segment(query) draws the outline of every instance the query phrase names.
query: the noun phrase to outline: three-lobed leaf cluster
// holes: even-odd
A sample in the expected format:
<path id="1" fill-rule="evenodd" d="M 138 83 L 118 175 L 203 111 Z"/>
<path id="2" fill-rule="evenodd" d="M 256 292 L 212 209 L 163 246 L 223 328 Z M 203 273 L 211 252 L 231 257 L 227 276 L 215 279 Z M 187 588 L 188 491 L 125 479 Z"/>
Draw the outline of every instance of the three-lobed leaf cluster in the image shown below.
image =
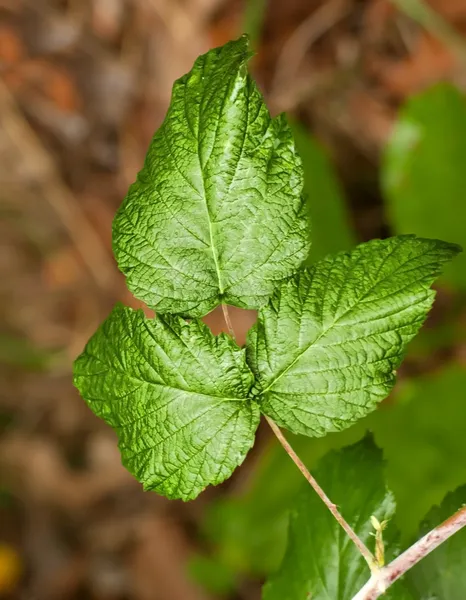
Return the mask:
<path id="1" fill-rule="evenodd" d="M 284 116 L 272 119 L 246 67 L 250 54 L 246 36 L 199 57 L 191 71 L 175 83 L 168 115 L 152 141 L 145 164 L 115 217 L 113 232 L 114 255 L 134 294 L 158 312 L 154 320 L 119 304 L 96 332 L 75 364 L 74 382 L 93 411 L 117 431 L 123 463 L 146 488 L 172 498 L 193 499 L 209 484 L 217 484 L 230 476 L 252 447 L 261 412 L 293 432 L 317 437 L 345 428 L 371 411 L 391 390 L 406 345 L 419 330 L 435 297 L 430 287 L 442 268 L 460 249 L 455 245 L 408 235 L 361 244 L 354 252 L 331 255 L 308 269 L 300 267 L 309 250 L 309 227 L 301 163 Z M 259 310 L 258 322 L 249 333 L 246 348 L 239 348 L 234 340 L 223 333 L 216 338 L 199 318 L 221 303 Z"/>

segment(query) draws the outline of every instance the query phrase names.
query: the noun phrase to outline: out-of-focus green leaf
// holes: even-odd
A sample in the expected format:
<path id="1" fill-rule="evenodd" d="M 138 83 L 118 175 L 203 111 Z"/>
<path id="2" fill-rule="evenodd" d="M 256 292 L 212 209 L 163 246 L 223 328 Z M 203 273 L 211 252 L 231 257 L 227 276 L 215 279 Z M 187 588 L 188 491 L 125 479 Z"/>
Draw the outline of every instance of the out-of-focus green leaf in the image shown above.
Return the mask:
<path id="1" fill-rule="evenodd" d="M 466 246 L 466 176 L 464 166 L 466 162 L 466 100 L 452 85 L 440 84 L 421 94 L 410 99 L 401 111 L 385 153 L 382 169 L 382 184 L 388 203 L 388 213 L 396 233 L 414 233 L 421 236 L 442 238 Z M 445 277 L 456 286 L 466 289 L 466 253 L 445 269 Z"/>
<path id="2" fill-rule="evenodd" d="M 415 596 L 424 600 L 464 600 L 466 596 L 466 528 L 463 528 L 421 561 L 409 572 L 408 577 L 416 592 Z M 434 508 L 428 514 L 421 527 L 420 535 L 424 535 L 447 519 L 466 503 L 466 484 L 447 495 L 441 505 Z"/>
<path id="3" fill-rule="evenodd" d="M 295 122 L 290 124 L 297 148 L 302 160 L 304 172 L 304 190 L 308 197 L 311 220 L 312 236 L 312 244 L 307 265 L 323 258 L 328 254 L 351 249 L 356 243 L 356 238 L 345 202 L 343 193 L 331 163 L 324 150 L 314 138 L 299 124 Z"/>
<path id="4" fill-rule="evenodd" d="M 190 558 L 187 566 L 189 575 L 191 579 L 213 594 L 223 596 L 235 589 L 236 581 L 235 572 L 226 564 L 218 560 L 214 557 L 210 557 L 200 554 L 196 554 Z"/>
<path id="5" fill-rule="evenodd" d="M 267 0 L 245 0 L 245 7 L 243 23 L 243 32 L 249 35 L 251 42 L 254 47 L 257 44 L 260 37 L 267 5 Z"/>
<path id="6" fill-rule="evenodd" d="M 439 503 L 447 492 L 466 482 L 466 370 L 453 366 L 443 372 L 403 382 L 396 396 L 396 405 L 382 407 L 370 420 L 376 443 L 383 449 L 387 465 L 387 484 L 394 493 L 397 501 L 397 523 L 405 536 L 413 535 L 420 520 L 432 506 Z"/>
<path id="7" fill-rule="evenodd" d="M 5 333 L 0 334 L 0 364 L 12 368 L 17 368 L 32 371 L 41 371 L 47 368 L 53 358 L 53 354 L 49 351 L 40 349 L 33 346 L 29 340 L 20 337 L 16 335 Z"/>
<path id="8" fill-rule="evenodd" d="M 239 496 L 220 499 L 209 506 L 204 523 L 204 533 L 215 546 L 216 558 L 239 572 L 251 572 L 261 576 L 278 568 L 285 550 L 287 534 L 288 510 L 302 485 L 302 475 L 276 440 L 271 440 L 270 445 L 263 453 L 246 492 Z M 322 438 L 308 438 L 287 433 L 287 437 L 300 457 L 310 470 L 330 449 L 337 449 L 355 442 L 364 435 L 365 427 L 361 422 L 351 428 L 339 433 L 332 433 Z"/>
<path id="9" fill-rule="evenodd" d="M 446 350 L 452 347 L 466 339 L 466 323 L 462 322 L 459 311 L 454 308 L 444 314 L 441 321 L 432 326 L 428 323 L 419 333 L 410 344 L 409 348 L 410 356 L 419 359 L 424 359 L 431 356 L 440 350 Z"/>
<path id="10" fill-rule="evenodd" d="M 362 555 L 321 500 L 309 485 L 305 484 L 291 509 L 288 547 L 282 564 L 278 572 L 271 577 L 264 587 L 263 600 L 303 600 L 307 598 L 314 600 L 350 600 L 363 586 L 370 577 L 370 571 Z M 369 438 L 338 452 L 331 452 L 320 462 L 315 474 L 317 479 L 329 496 L 339 507 L 345 519 L 368 548 L 374 546 L 371 516 L 375 516 L 379 522 L 392 519 L 395 511 L 395 503 L 393 495 L 386 487 L 384 479 L 382 453 Z M 397 529 L 390 522 L 384 534 L 385 552 L 387 563 L 399 552 Z M 405 587 L 400 581 L 387 593 L 387 598 L 400 598 L 400 592 L 395 592 Z"/>

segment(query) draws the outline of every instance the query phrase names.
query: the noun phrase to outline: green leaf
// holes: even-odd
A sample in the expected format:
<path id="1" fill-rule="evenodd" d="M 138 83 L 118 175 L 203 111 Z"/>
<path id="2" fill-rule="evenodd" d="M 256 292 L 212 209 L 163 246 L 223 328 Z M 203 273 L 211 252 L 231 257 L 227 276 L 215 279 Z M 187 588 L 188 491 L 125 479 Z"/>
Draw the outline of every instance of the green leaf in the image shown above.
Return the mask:
<path id="1" fill-rule="evenodd" d="M 248 337 L 248 361 L 256 377 L 255 394 L 259 395 L 261 410 L 279 424 L 295 433 L 316 436 L 343 429 L 370 412 L 389 392 L 395 383 L 395 371 L 401 362 L 405 346 L 419 330 L 433 302 L 435 293 L 429 289 L 444 263 L 458 253 L 459 247 L 441 241 L 416 238 L 411 235 L 374 241 L 361 245 L 351 253 L 342 253 L 330 256 L 282 284 L 267 306 L 260 311 L 258 321 Z"/>
<path id="2" fill-rule="evenodd" d="M 413 233 L 427 237 L 436 237 L 453 241 L 466 246 L 466 205 L 464 201 L 466 146 L 466 101 L 459 91 L 449 84 L 441 84 L 410 99 L 401 111 L 390 140 L 386 148 L 382 168 L 382 184 L 388 203 L 389 217 L 397 233 Z M 466 289 L 466 253 L 446 269 L 445 276 L 451 283 Z"/>
<path id="3" fill-rule="evenodd" d="M 447 492 L 466 482 L 466 446 L 465 442 L 466 422 L 465 400 L 466 380 L 466 369 L 453 365 L 445 370 L 402 382 L 389 405 L 384 405 L 370 417 L 370 426 L 378 446 L 382 447 L 387 464 L 386 475 L 388 485 L 395 495 L 397 502 L 397 523 L 406 539 L 415 534 L 421 519 L 433 505 L 440 503 Z"/>
<path id="4" fill-rule="evenodd" d="M 442 600 L 464 600 L 466 596 L 466 528 L 463 528 L 442 544 L 435 550 L 420 561 L 408 574 L 408 578 L 416 591 L 416 597 L 425 600 L 437 599 Z M 459 509 L 466 504 L 466 484 L 446 497 L 440 507 L 435 507 L 430 511 L 422 525 L 420 535 L 424 535 L 453 515 Z"/>
<path id="5" fill-rule="evenodd" d="M 352 228 L 344 197 L 331 163 L 324 150 L 312 136 L 298 123 L 290 123 L 297 148 L 303 162 L 304 176 L 304 189 L 309 199 L 310 220 L 312 224 L 312 245 L 307 264 L 311 264 L 323 258 L 328 254 L 351 249 L 356 245 L 355 233 Z"/>
<path id="6" fill-rule="evenodd" d="M 288 546 L 281 568 L 265 585 L 262 600 L 304 600 L 308 598 L 315 600 L 350 600 L 370 578 L 370 571 L 363 557 L 321 500 L 307 483 L 291 509 Z M 374 547 L 373 531 L 370 519 L 373 514 L 380 521 L 392 519 L 395 511 L 394 497 L 386 488 L 384 483 L 382 453 L 367 439 L 339 452 L 331 452 L 322 460 L 315 472 L 316 479 L 332 500 L 341 510 L 343 516 L 363 542 L 370 548 Z M 391 559 L 398 550 L 397 533 L 390 521 L 384 535 L 387 561 Z"/>
<path id="7" fill-rule="evenodd" d="M 257 405 L 247 399 L 253 378 L 245 362 L 244 352 L 226 334 L 215 337 L 200 320 L 188 323 L 179 317 L 167 316 L 148 320 L 142 312 L 118 305 L 91 339 L 75 363 L 74 382 L 91 409 L 117 431 L 124 466 L 143 484 L 145 490 L 154 490 L 170 498 L 193 499 L 209 484 L 215 485 L 225 480 L 244 459 L 253 442 L 260 416 Z"/>
<path id="8" fill-rule="evenodd" d="M 5 332 L 0 334 L 0 366 L 10 369 L 23 369 L 27 371 L 46 371 L 53 361 L 54 355 L 59 353 L 35 347 L 30 340 L 22 338 L 14 333 Z"/>
<path id="9" fill-rule="evenodd" d="M 194 554 L 189 559 L 187 566 L 187 570 L 190 577 L 193 581 L 211 593 L 222 597 L 232 593 L 237 585 L 235 574 L 227 565 L 216 560 L 216 557 L 211 558 L 198 554 Z"/>
<path id="10" fill-rule="evenodd" d="M 302 195 L 303 172 L 290 129 L 283 115 L 272 120 L 255 84 L 247 72 L 246 64 L 250 56 L 247 37 L 243 36 L 198 58 L 191 72 L 175 82 L 170 106 L 165 120 L 153 139 L 144 166 L 115 217 L 113 229 L 113 246 L 118 265 L 126 276 L 128 286 L 135 295 L 159 311 L 201 317 L 221 302 L 245 308 L 256 308 L 265 303 L 279 281 L 295 272 L 309 252 L 307 207 Z"/>

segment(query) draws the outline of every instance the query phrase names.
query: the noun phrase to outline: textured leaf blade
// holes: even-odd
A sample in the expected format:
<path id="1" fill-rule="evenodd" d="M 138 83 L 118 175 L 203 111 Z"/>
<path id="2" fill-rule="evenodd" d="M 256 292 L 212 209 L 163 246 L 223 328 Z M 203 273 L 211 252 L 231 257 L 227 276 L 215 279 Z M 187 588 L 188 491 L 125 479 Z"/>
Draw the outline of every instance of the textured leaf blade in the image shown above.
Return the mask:
<path id="1" fill-rule="evenodd" d="M 370 577 L 370 572 L 365 560 L 317 495 L 309 486 L 305 485 L 296 500 L 290 514 L 288 546 L 281 568 L 264 586 L 263 600 L 302 600 L 308 598 L 315 600 L 350 600 L 362 587 Z M 373 514 L 380 521 L 392 519 L 395 511 L 394 497 L 386 488 L 383 476 L 382 452 L 376 448 L 371 441 L 366 439 L 353 446 L 329 454 L 323 458 L 315 472 L 316 478 L 329 496 L 339 507 L 344 517 L 360 538 L 369 548 L 374 546 L 370 518 Z M 390 521 L 384 537 L 386 546 L 386 557 L 389 561 L 398 550 L 397 533 Z M 409 597 L 404 593 L 404 584 L 400 582 L 387 597 L 400 599 Z"/>
<path id="2" fill-rule="evenodd" d="M 453 85 L 443 83 L 411 98 L 402 109 L 384 153 L 381 174 L 383 188 L 386 196 L 389 217 L 396 233 L 414 233 L 422 236 L 443 238 L 466 246 L 466 211 L 464 199 L 464 164 L 466 153 L 466 99 Z M 466 290 L 466 253 L 445 269 L 445 278 L 453 284 Z"/>
<path id="3" fill-rule="evenodd" d="M 178 313 L 194 316 L 204 315 L 221 302 L 248 308 L 256 308 L 266 302 L 278 281 L 292 274 L 299 266 L 309 251 L 307 208 L 302 195 L 303 173 L 291 132 L 283 115 L 272 120 L 255 84 L 247 72 L 246 64 L 250 56 L 247 38 L 243 37 L 199 57 L 190 73 L 175 82 L 170 106 L 165 120 L 153 139 L 144 165 L 115 218 L 113 228 L 113 248 L 120 268 L 126 276 L 128 286 L 135 295 L 162 313 Z"/>
<path id="4" fill-rule="evenodd" d="M 408 573 L 408 579 L 413 585 L 417 597 L 423 600 L 439 599 L 452 600 L 463 600 L 466 596 L 466 528 L 463 528 L 442 544 L 435 550 L 424 558 L 412 569 Z M 466 504 L 466 484 L 449 494 L 448 494 L 441 504 L 430 511 L 423 522 L 420 533 L 421 536 L 426 534 L 454 514 L 459 509 Z"/>
<path id="5" fill-rule="evenodd" d="M 387 396 L 395 381 L 395 371 L 402 359 L 405 346 L 419 330 L 432 304 L 435 293 L 429 287 L 440 272 L 442 265 L 459 252 L 459 247 L 437 240 L 402 236 L 385 240 L 377 240 L 361 245 L 352 252 L 333 255 L 319 262 L 312 268 L 301 271 L 282 285 L 266 307 L 260 310 L 258 322 L 248 337 L 248 361 L 257 379 L 255 393 L 260 395 L 261 410 L 282 426 L 296 433 L 315 436 L 343 429 L 372 411 L 380 400 Z"/>
<path id="6" fill-rule="evenodd" d="M 142 312 L 118 305 L 91 339 L 75 363 L 74 382 L 91 409 L 115 429 L 118 435 L 123 464 L 149 490 L 154 490 L 170 498 L 193 499 L 209 484 L 217 484 L 226 479 L 243 460 L 252 445 L 259 420 L 259 407 L 246 399 L 253 378 L 245 362 L 244 352 L 226 335 L 214 337 L 201 321 L 186 322 L 180 318 L 171 316 L 147 319 Z"/>

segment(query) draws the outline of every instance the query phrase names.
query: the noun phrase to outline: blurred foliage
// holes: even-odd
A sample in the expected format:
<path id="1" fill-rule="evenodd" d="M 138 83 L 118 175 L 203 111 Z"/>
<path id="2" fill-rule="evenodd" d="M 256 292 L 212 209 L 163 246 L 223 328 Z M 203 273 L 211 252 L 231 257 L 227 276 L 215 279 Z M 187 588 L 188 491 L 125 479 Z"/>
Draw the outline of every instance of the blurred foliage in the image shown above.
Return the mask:
<path id="1" fill-rule="evenodd" d="M 411 357 L 422 361 L 431 358 L 440 351 L 444 352 L 448 351 L 452 348 L 459 346 L 466 337 L 466 323 L 462 317 L 463 306 L 461 298 L 456 298 L 448 313 L 442 314 L 435 326 L 424 326 L 421 330 L 418 335 L 410 344 L 409 351 Z"/>
<path id="2" fill-rule="evenodd" d="M 42 350 L 35 347 L 31 342 L 25 338 L 11 334 L 4 333 L 0 333 L 0 364 L 5 367 L 14 368 L 22 368 L 31 371 L 41 371 L 46 369 L 49 365 L 53 356 L 51 352 Z"/>
<path id="3" fill-rule="evenodd" d="M 370 574 L 365 560 L 319 498 L 309 486 L 305 485 L 292 503 L 290 511 L 289 539 L 284 559 L 278 571 L 269 578 L 264 588 L 263 600 L 291 600 L 308 597 L 315 600 L 332 598 L 345 600 L 353 597 L 369 578 Z M 368 549 L 374 545 L 372 526 L 379 527 L 383 523 L 384 564 L 390 563 L 403 548 L 394 517 L 397 508 L 392 491 L 386 485 L 382 454 L 369 437 L 354 445 L 328 454 L 320 462 L 315 472 L 316 478 L 339 508 L 345 519 Z M 425 558 L 389 589 L 384 597 L 396 600 L 432 599 L 459 600 L 466 596 L 465 560 L 466 556 L 466 528 L 456 533 Z M 420 539 L 457 512 L 464 503 L 466 496 L 466 485 L 445 497 L 440 505 L 429 511 L 414 539 Z"/>
<path id="4" fill-rule="evenodd" d="M 261 32 L 263 22 L 266 9 L 267 9 L 268 0 L 245 0 L 245 7 L 243 21 L 243 30 L 240 32 L 249 34 L 253 46 L 257 46 Z"/>
<path id="5" fill-rule="evenodd" d="M 415 589 L 424 591 L 423 598 L 453 600 L 463 600 L 466 596 L 466 528 L 463 528 L 427 556 L 409 572 L 409 578 Z M 465 501 L 466 497 L 466 484 L 446 496 L 440 506 L 436 506 L 431 510 L 422 523 L 420 535 L 424 535 L 454 514 Z"/>
<path id="6" fill-rule="evenodd" d="M 386 196 L 388 214 L 396 233 L 415 233 L 421 236 L 444 239 L 466 247 L 466 211 L 464 177 L 464 166 L 466 155 L 466 101 L 459 91 L 449 84 L 440 84 L 410 99 L 402 109 L 386 148 L 381 171 L 382 184 Z M 456 261 L 446 268 L 445 278 L 458 287 L 466 290 L 466 253 L 462 253 Z"/>
<path id="7" fill-rule="evenodd" d="M 297 148 L 303 163 L 305 178 L 305 185 L 304 190 L 308 197 L 311 217 L 311 234 L 312 244 L 308 262 L 313 263 L 331 253 L 351 249 L 356 243 L 356 237 L 351 225 L 348 211 L 345 203 L 345 199 L 332 165 L 324 150 L 316 140 L 298 123 L 293 123 L 292 128 Z"/>
<path id="8" fill-rule="evenodd" d="M 400 386 L 393 405 L 381 408 L 374 416 L 372 426 L 377 444 L 383 448 L 387 466 L 387 485 L 394 491 L 397 501 L 397 521 L 405 537 L 413 535 L 420 520 L 433 505 L 440 503 L 445 494 L 466 481 L 466 446 L 464 437 L 466 430 L 465 392 L 466 388 L 466 371 L 458 366 L 451 366 L 442 371 L 406 381 Z"/>
<path id="9" fill-rule="evenodd" d="M 199 554 L 194 554 L 190 559 L 188 563 L 188 573 L 196 582 L 212 593 L 220 595 L 226 594 L 236 587 L 236 572 L 226 564 L 220 562 L 214 558 Z"/>

